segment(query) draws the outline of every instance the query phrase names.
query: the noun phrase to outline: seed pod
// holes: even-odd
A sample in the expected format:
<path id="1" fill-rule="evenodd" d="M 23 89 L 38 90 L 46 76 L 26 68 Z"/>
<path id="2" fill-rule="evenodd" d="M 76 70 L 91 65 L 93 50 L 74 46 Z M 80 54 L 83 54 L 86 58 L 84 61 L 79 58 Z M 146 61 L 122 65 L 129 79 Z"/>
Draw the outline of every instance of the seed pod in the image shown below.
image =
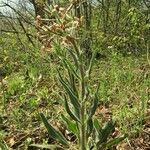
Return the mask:
<path id="1" fill-rule="evenodd" d="M 61 7 L 59 9 L 60 12 L 65 12 L 65 8 Z"/>
<path id="2" fill-rule="evenodd" d="M 39 14 L 36 18 L 37 20 L 41 20 L 42 18 Z"/>
<path id="3" fill-rule="evenodd" d="M 60 6 L 58 14 L 62 17 L 64 17 L 65 13 L 65 9 L 61 7 Z"/>
<path id="4" fill-rule="evenodd" d="M 55 10 L 59 11 L 59 8 L 61 8 L 57 5 L 55 5 L 54 8 Z"/>

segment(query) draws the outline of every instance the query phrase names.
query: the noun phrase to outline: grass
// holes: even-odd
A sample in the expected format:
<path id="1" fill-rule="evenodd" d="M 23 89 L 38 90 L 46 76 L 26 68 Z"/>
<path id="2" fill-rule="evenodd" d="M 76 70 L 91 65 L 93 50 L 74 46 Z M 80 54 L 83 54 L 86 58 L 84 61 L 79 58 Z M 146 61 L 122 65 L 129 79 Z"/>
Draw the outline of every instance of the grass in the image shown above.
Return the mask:
<path id="1" fill-rule="evenodd" d="M 62 107 L 62 103 L 59 98 L 58 94 L 61 90 L 58 85 L 58 82 L 56 76 L 56 69 L 59 62 L 50 62 L 50 56 L 42 56 L 34 58 L 30 64 L 29 54 L 27 54 L 26 63 L 17 60 L 19 68 L 17 71 L 13 70 L 4 78 L 0 85 L 0 133 L 0 140 L 10 147 L 14 149 L 26 149 L 30 143 L 45 143 L 50 142 L 47 134 L 45 129 L 40 120 L 38 113 L 43 112 L 49 119 L 53 124 L 57 120 L 61 121 L 59 115 L 64 111 Z M 117 126 L 120 132 L 129 134 L 129 136 L 136 136 L 142 129 L 146 114 L 148 98 L 148 93 L 147 93 L 150 83 L 150 70 L 147 62 L 146 55 L 143 55 L 136 57 L 130 54 L 130 55 L 124 57 L 122 54 L 113 52 L 105 59 L 101 60 L 97 60 L 94 66 L 92 75 L 91 80 L 91 84 L 93 85 L 93 89 L 98 82 L 100 82 L 100 102 L 111 111 L 112 115 L 117 121 Z M 12 65 L 10 61 L 7 66 Z"/>
<path id="2" fill-rule="evenodd" d="M 138 57 L 133 56 L 123 57 L 123 56 L 119 54 L 113 54 L 107 62 L 101 62 L 100 67 L 100 82 L 102 85 L 100 91 L 101 95 L 101 100 L 112 105 L 112 109 L 113 115 L 118 121 L 118 123 L 123 132 L 128 132 L 130 133 L 138 131 L 142 126 L 142 124 L 144 120 L 144 116 L 146 112 L 147 108 L 148 95 L 147 90 L 149 87 L 150 82 L 149 71 L 149 67 L 147 64 L 146 58 L 145 56 L 140 58 Z"/>

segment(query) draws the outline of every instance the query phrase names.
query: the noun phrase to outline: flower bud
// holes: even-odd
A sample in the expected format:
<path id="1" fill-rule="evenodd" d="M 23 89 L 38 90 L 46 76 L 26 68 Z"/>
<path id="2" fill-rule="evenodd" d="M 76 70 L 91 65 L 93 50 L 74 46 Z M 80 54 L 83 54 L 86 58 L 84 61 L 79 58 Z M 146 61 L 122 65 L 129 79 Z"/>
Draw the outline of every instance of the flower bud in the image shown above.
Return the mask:
<path id="1" fill-rule="evenodd" d="M 42 18 L 39 14 L 36 18 L 37 20 L 41 20 Z"/>

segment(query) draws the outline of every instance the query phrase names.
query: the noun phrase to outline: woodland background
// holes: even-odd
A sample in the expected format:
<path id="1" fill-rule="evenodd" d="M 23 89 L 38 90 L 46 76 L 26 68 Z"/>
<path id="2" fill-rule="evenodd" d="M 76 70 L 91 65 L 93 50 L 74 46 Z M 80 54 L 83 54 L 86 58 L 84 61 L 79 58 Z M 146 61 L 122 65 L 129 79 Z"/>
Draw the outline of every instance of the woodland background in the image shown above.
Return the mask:
<path id="1" fill-rule="evenodd" d="M 83 15 L 84 21 L 82 28 L 79 31 L 77 35 L 80 40 L 80 45 L 85 55 L 85 61 L 89 60 L 94 52 L 95 54 L 94 64 L 90 82 L 92 91 L 98 82 L 100 83 L 99 94 L 99 105 L 96 112 L 96 117 L 100 119 L 102 123 L 112 115 L 116 120 L 117 124 L 115 134 L 123 134 L 128 133 L 128 138 L 116 148 L 119 149 L 148 149 L 150 146 L 150 120 L 150 60 L 149 51 L 150 37 L 150 0 L 93 0 L 76 0 L 71 10 L 70 14 L 79 18 Z M 59 93 L 62 91 L 57 78 L 57 69 L 60 65 L 60 61 L 57 56 L 55 50 L 42 49 L 42 41 L 38 36 L 39 30 L 35 23 L 37 15 L 43 18 L 48 18 L 45 8 L 58 4 L 59 5 L 66 8 L 70 5 L 71 1 L 67 0 L 19 0 L 13 1 L 9 0 L 1 1 L 0 2 L 0 90 L 0 142 L 3 147 L 13 149 L 30 149 L 30 144 L 34 143 L 38 144 L 45 143 L 53 143 L 42 123 L 38 113 L 43 112 L 52 124 L 60 129 L 59 124 L 63 122 L 60 116 L 64 111 L 63 104 L 59 97 Z"/>

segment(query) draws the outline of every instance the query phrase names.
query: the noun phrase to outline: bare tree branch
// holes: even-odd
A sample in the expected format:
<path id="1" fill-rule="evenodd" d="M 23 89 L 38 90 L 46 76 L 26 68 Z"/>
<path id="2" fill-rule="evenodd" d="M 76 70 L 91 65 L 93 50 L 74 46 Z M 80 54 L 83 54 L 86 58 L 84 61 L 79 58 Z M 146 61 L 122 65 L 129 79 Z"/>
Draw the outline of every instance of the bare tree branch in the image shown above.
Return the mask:
<path id="1" fill-rule="evenodd" d="M 30 43 L 34 46 L 35 46 L 32 40 L 26 30 L 23 24 L 19 18 L 18 19 L 19 23 L 23 30 Z"/>
<path id="2" fill-rule="evenodd" d="M 3 3 L 10 8 L 17 14 L 27 23 L 33 26 L 36 26 L 34 25 L 22 16 L 22 14 L 13 7 L 6 3 Z"/>
<path id="3" fill-rule="evenodd" d="M 3 32 L 8 33 L 12 33 L 15 34 L 13 33 L 20 34 L 24 34 L 24 32 L 22 32 L 11 30 L 7 30 L 1 29 L 0 31 Z M 28 35 L 34 37 L 33 35 L 28 33 Z"/>

